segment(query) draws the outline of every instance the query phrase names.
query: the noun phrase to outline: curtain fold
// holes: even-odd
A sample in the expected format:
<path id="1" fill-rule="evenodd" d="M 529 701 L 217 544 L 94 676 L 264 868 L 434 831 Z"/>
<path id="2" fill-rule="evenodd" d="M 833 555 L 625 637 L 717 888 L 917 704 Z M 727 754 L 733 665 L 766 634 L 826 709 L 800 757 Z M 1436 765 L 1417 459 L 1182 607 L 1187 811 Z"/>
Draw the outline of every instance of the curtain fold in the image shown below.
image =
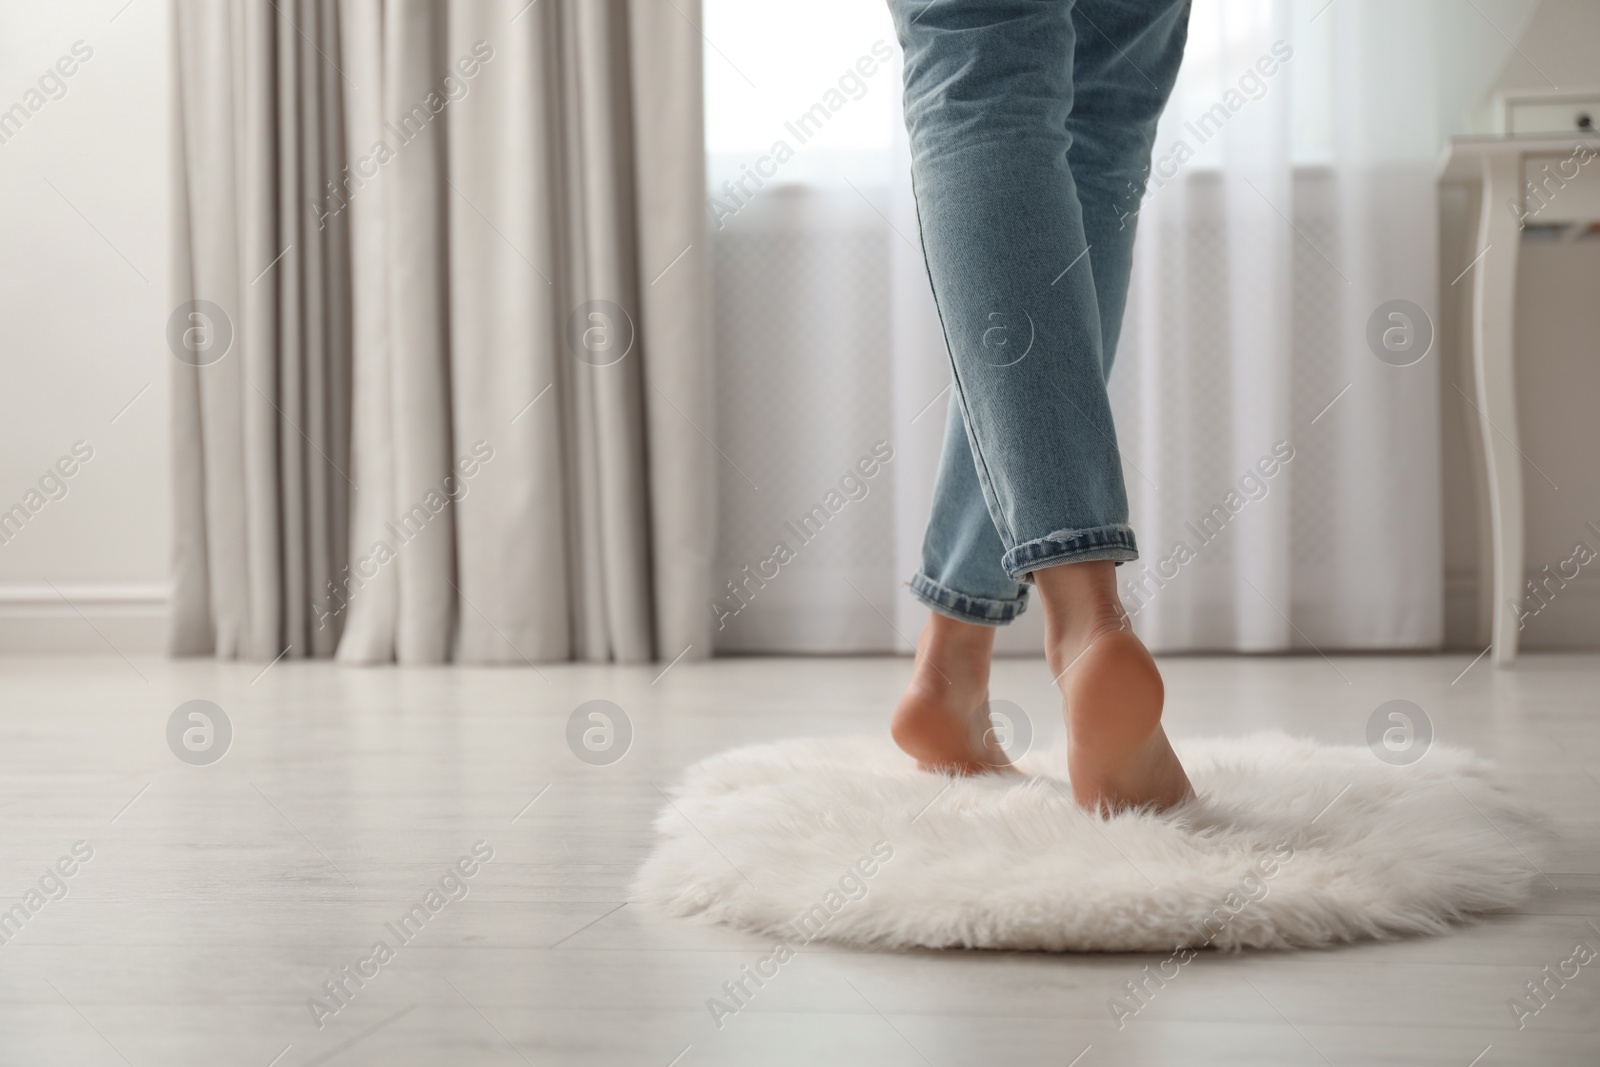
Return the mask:
<path id="1" fill-rule="evenodd" d="M 643 396 L 649 436 L 647 483 L 651 488 L 649 520 L 652 559 L 659 561 L 652 574 L 658 657 L 708 658 L 712 653 L 712 623 L 706 605 L 716 553 L 717 470 L 727 464 L 711 443 L 718 439 L 711 348 L 710 244 L 705 221 L 706 158 L 703 137 L 704 109 L 699 5 L 633 0 L 630 10 L 636 174 L 649 176 L 633 185 L 641 285 L 642 346 L 652 357 L 645 362 Z M 686 142 L 685 130 L 696 131 L 696 137 Z"/>
<path id="2" fill-rule="evenodd" d="M 307 1 L 274 9 L 255 3 L 180 4 L 176 20 L 177 159 L 176 319 L 194 340 L 174 363 L 174 594 L 170 645 L 177 652 L 271 659 L 287 649 L 295 655 L 329 654 L 336 635 L 312 623 L 310 606 L 344 559 L 348 496 L 335 482 L 348 467 L 348 417 L 341 405 L 348 394 L 348 324 L 340 309 L 345 235 L 340 226 L 314 227 L 300 208 L 338 138 L 339 116 L 330 106 L 319 50 L 337 49 L 336 27 Z"/>
<path id="3" fill-rule="evenodd" d="M 711 651 L 703 609 L 714 520 L 705 273 L 699 35 L 690 21 L 644 1 L 441 4 L 404 0 L 180 2 L 177 20 L 182 198 L 178 291 L 234 310 L 235 350 L 208 366 L 179 366 L 173 458 L 178 471 L 174 650 L 254 657 L 336 654 L 345 663 L 536 662 L 565 659 L 637 661 Z"/>

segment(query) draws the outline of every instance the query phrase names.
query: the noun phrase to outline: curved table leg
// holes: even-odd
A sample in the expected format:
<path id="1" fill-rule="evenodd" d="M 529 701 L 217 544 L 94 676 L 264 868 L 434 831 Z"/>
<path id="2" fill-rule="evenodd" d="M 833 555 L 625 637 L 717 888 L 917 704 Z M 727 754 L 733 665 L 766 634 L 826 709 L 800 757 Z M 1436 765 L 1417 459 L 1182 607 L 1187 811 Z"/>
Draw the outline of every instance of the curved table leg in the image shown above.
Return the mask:
<path id="1" fill-rule="evenodd" d="M 1517 655 L 1521 590 L 1524 580 L 1524 510 L 1514 377 L 1513 348 L 1514 303 L 1520 229 L 1505 201 L 1518 193 L 1521 174 L 1520 157 L 1514 153 L 1492 155 L 1485 159 L 1478 235 L 1480 249 L 1492 246 L 1475 271 L 1473 305 L 1473 377 L 1486 472 L 1493 545 L 1492 612 L 1492 641 L 1496 666 L 1509 666 Z"/>

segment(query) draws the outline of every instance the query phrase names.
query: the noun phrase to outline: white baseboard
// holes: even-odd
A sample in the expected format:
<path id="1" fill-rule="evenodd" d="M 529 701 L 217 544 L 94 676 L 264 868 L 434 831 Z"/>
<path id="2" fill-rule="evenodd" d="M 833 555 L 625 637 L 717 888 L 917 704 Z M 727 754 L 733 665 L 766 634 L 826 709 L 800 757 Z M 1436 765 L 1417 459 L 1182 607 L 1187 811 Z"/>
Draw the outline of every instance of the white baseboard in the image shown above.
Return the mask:
<path id="1" fill-rule="evenodd" d="M 160 654 L 166 650 L 170 587 L 165 583 L 0 583 L 0 655 L 85 653 Z"/>

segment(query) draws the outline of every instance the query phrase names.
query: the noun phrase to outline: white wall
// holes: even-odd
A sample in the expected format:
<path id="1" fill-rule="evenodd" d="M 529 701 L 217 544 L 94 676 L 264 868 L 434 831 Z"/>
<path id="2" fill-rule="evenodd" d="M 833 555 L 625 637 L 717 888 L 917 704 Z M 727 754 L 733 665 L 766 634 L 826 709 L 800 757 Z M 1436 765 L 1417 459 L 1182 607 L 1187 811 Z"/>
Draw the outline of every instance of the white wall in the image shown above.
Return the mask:
<path id="1" fill-rule="evenodd" d="M 107 639 L 125 653 L 163 648 L 170 523 L 167 435 L 170 361 L 164 338 L 170 304 L 169 250 L 169 10 L 162 0 L 100 0 L 94 3 L 7 3 L 0 6 L 0 111 L 46 99 L 36 111 L 5 126 L 0 151 L 0 203 L 5 204 L 0 280 L 0 511 L 26 503 L 42 476 L 80 440 L 93 450 L 92 458 L 65 481 L 66 495 L 44 504 L 0 549 L 0 652 L 42 649 L 109 651 Z M 64 95 L 46 75 L 77 41 L 93 53 L 64 81 Z M 42 78 L 58 99 L 30 95 Z"/>

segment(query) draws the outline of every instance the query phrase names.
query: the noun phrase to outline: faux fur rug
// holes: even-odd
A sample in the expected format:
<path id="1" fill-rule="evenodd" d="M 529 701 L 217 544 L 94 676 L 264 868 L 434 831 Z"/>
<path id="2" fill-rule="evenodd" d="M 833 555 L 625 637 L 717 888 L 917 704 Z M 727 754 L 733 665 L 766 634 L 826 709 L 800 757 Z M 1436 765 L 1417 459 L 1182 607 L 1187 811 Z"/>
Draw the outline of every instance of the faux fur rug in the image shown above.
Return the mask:
<path id="1" fill-rule="evenodd" d="M 1176 947 L 1287 948 L 1444 931 L 1473 914 L 1511 907 L 1525 898 L 1536 875 L 1534 843 L 1544 837 L 1533 817 L 1487 779 L 1487 764 L 1466 751 L 1435 745 L 1420 762 L 1397 768 L 1379 760 L 1364 746 L 1333 747 L 1277 734 L 1194 740 L 1175 744 L 1200 797 L 1174 812 L 1093 818 L 1072 803 L 1062 752 L 1033 754 L 1019 765 L 1026 775 L 949 778 L 919 771 L 885 740 L 860 738 L 798 740 L 726 751 L 691 768 L 657 819 L 658 845 L 637 878 L 633 896 L 675 915 L 725 923 L 793 943 L 819 939 L 865 946 L 1071 951 L 1167 951 Z"/>

